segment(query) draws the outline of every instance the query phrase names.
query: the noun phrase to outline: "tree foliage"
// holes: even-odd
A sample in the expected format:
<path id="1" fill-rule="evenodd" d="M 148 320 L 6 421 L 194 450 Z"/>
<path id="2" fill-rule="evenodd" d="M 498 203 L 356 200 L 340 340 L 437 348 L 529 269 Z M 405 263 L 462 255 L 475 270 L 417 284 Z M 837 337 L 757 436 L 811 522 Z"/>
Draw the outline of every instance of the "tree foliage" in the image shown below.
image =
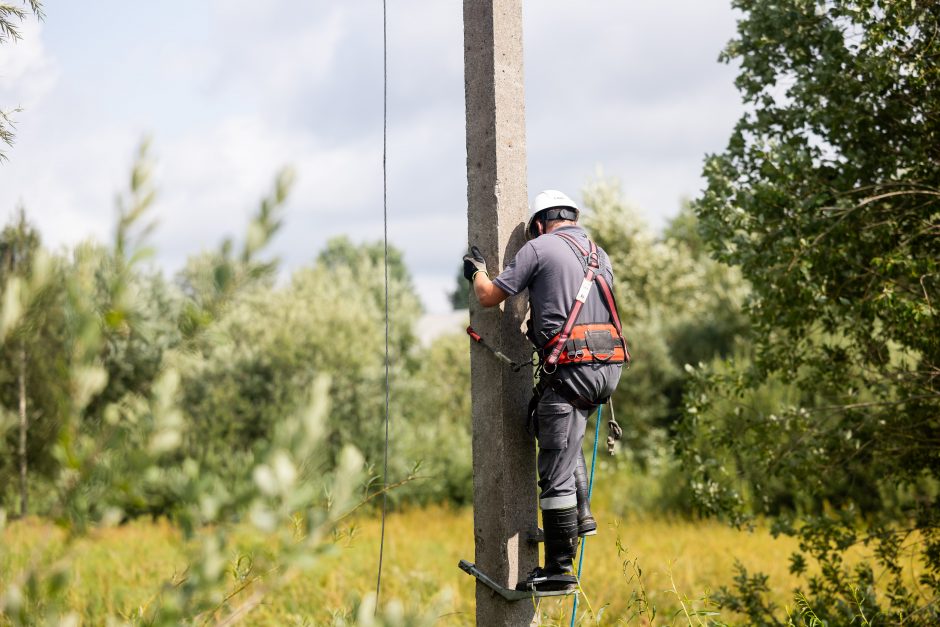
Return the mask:
<path id="1" fill-rule="evenodd" d="M 667 448 L 667 436 L 672 434 L 679 416 L 682 394 L 686 380 L 684 365 L 730 354 L 746 327 L 740 307 L 748 289 L 737 271 L 708 258 L 694 228 L 695 218 L 687 205 L 672 222 L 661 237 L 656 236 L 624 200 L 617 181 L 600 179 L 587 187 L 584 194 L 584 225 L 610 257 L 616 281 L 615 288 L 619 311 L 635 362 L 614 396 L 614 405 L 629 413 L 629 420 L 624 421 L 626 454 L 642 458 L 662 448 Z"/>
<path id="2" fill-rule="evenodd" d="M 458 310 L 469 309 L 470 295 L 471 287 L 463 273 L 463 266 L 461 263 L 457 268 L 453 290 L 447 293 L 448 299 L 453 310 Z"/>
<path id="3" fill-rule="evenodd" d="M 21 37 L 19 28 L 21 24 L 31 13 L 39 19 L 43 19 L 42 3 L 38 0 L 23 0 L 20 5 L 7 2 L 0 2 L 0 45 L 16 41 Z M 0 109 L 0 143 L 12 146 L 14 140 L 13 123 L 12 115 L 20 110 L 18 108 L 12 111 Z M 0 149 L 0 162 L 5 158 L 5 153 Z"/>
<path id="4" fill-rule="evenodd" d="M 21 209 L 13 222 L 0 233 L 0 293 L 4 293 L 4 313 L 16 311 L 15 319 L 4 316 L 5 330 L 0 336 L 0 435 L 5 436 L 7 450 L 14 454 L 0 456 L 0 484 L 5 485 L 4 496 L 9 498 L 15 485 L 20 492 L 21 510 L 27 510 L 30 477 L 50 478 L 55 469 L 51 454 L 57 428 L 56 417 L 67 395 L 67 389 L 63 382 L 66 364 L 61 348 L 66 342 L 65 320 L 62 311 L 62 273 L 42 250 L 39 234 L 26 218 L 25 212 Z M 18 414 L 19 428 L 5 431 L 3 427 L 17 421 L 11 419 L 14 413 Z M 19 481 L 15 479 L 18 471 L 22 473 Z"/>
<path id="5" fill-rule="evenodd" d="M 114 241 L 109 247 L 87 242 L 60 256 L 47 255 L 23 216 L 0 235 L 2 269 L 0 392 L 4 419 L 12 402 L 8 383 L 17 373 L 6 346 L 25 346 L 36 359 L 29 373 L 35 448 L 30 453 L 40 472 L 30 484 L 32 493 L 40 495 L 35 511 L 56 521 L 68 532 L 55 564 L 38 561 L 19 573 L 6 573 L 0 591 L 0 620 L 14 624 L 77 623 L 80 619 L 68 608 L 69 547 L 86 533 L 146 513 L 170 516 L 188 537 L 185 574 L 168 579 L 145 605 L 128 610 L 121 619 L 156 625 L 234 621 L 259 605 L 268 591 L 307 571 L 330 546 L 329 536 L 338 520 L 372 497 L 359 446 L 375 455 L 381 423 L 382 322 L 384 302 L 375 245 L 356 246 L 345 240 L 332 243 L 320 261 L 298 273 L 288 285 L 275 285 L 276 262 L 259 258 L 279 225 L 278 211 L 287 195 L 283 176 L 250 223 L 242 254 L 233 255 L 230 242 L 187 267 L 177 287 L 145 266 L 152 189 L 146 143 L 137 156 L 127 193 L 120 199 Z M 390 337 L 393 350 L 410 350 L 411 329 L 419 307 L 398 253 L 392 249 L 391 307 L 403 324 Z M 10 475 L 6 420 L 0 420 L 0 477 Z M 0 529 L 13 494 L 0 492 Z M 394 480 L 409 481 L 408 471 L 395 468 Z M 246 524 L 260 534 L 246 545 Z M 398 355 L 399 371 L 412 363 Z M 331 413 L 330 402 L 345 404 Z"/>
<path id="6" fill-rule="evenodd" d="M 745 14 L 722 59 L 741 64 L 736 83 L 748 107 L 723 153 L 708 158 L 704 171 L 709 185 L 696 206 L 704 236 L 717 258 L 738 268 L 754 288 L 746 309 L 754 325 L 755 348 L 732 368 L 700 373 L 688 403 L 688 462 L 696 474 L 703 501 L 723 511 L 739 510 L 743 502 L 778 516 L 779 530 L 799 535 L 802 549 L 823 564 L 823 574 L 808 577 L 809 601 L 824 618 L 839 623 L 874 614 L 879 622 L 903 615 L 906 623 L 931 624 L 937 620 L 940 577 L 937 456 L 940 449 L 940 321 L 938 317 L 940 244 L 940 3 L 934 1 L 792 0 L 770 3 L 740 0 L 733 4 Z M 859 543 L 875 547 L 874 563 L 851 568 L 844 562 L 843 551 Z M 747 402 L 782 382 L 792 390 L 764 408 Z M 920 563 L 923 573 L 913 587 L 900 565 L 908 558 Z M 877 566 L 888 579 L 887 593 L 879 598 L 871 587 Z M 779 485 L 793 496 L 789 507 L 768 495 Z M 805 573 L 805 558 L 795 557 L 792 569 Z M 862 603 L 849 591 L 862 590 Z"/>

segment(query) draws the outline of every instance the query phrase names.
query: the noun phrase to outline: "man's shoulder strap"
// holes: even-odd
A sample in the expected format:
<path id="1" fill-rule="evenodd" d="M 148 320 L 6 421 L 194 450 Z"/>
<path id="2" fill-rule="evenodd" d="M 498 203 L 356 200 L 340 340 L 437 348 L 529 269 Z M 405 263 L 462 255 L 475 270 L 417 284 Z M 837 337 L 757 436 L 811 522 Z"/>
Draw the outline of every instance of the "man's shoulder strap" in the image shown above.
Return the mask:
<path id="1" fill-rule="evenodd" d="M 569 247 L 581 263 L 583 269 L 586 274 L 592 260 L 592 255 L 595 262 L 594 266 L 595 270 L 599 268 L 598 258 L 596 252 L 596 244 L 588 238 L 588 242 L 590 250 L 585 249 L 576 238 L 566 233 L 556 231 L 550 234 L 560 237 Z"/>
<path id="2" fill-rule="evenodd" d="M 575 238 L 566 233 L 556 231 L 551 233 L 558 236 L 570 245 L 578 258 L 583 260 L 582 264 L 585 269 L 585 276 L 577 296 L 570 310 L 562 330 L 552 341 L 554 345 L 546 360 L 546 364 L 553 365 L 557 363 L 562 348 L 567 341 L 576 322 L 582 306 L 586 300 L 592 286 L 596 281 L 601 292 L 601 296 L 624 348 L 625 354 L 629 355 L 622 332 L 622 326 L 613 292 L 599 267 L 598 249 L 594 241 L 588 238 L 589 250 L 585 249 Z"/>
<path id="3" fill-rule="evenodd" d="M 567 243 L 581 260 L 586 273 L 593 259 L 595 272 L 592 279 L 599 284 L 602 299 L 610 314 L 612 321 L 618 332 L 622 334 L 622 325 L 612 288 L 600 271 L 597 247 L 594 241 L 588 238 L 590 251 L 586 250 L 575 238 L 566 233 L 556 231 L 551 234 L 559 236 Z"/>
<path id="4" fill-rule="evenodd" d="M 575 253 L 583 257 L 587 257 L 589 255 L 589 251 L 582 246 L 576 238 L 569 234 L 561 231 L 554 231 L 550 234 L 559 237 L 569 245 Z M 591 248 L 596 248 L 596 245 L 588 237 L 588 243 Z"/>

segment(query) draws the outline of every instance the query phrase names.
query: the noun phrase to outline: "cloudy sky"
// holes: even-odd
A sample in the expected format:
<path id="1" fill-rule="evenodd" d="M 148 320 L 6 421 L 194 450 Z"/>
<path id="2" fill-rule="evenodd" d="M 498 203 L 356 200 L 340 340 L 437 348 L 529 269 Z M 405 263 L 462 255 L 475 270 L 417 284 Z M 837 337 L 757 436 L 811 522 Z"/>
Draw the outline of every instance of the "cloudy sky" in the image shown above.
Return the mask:
<path id="1" fill-rule="evenodd" d="M 17 143 L 0 166 L 0 217 L 5 221 L 21 203 L 52 248 L 89 238 L 110 239 L 115 217 L 114 197 L 124 187 L 134 151 L 144 135 L 152 136 L 159 196 L 154 212 L 161 225 L 153 238 L 161 267 L 172 274 L 187 256 L 244 232 L 246 221 L 282 166 L 293 165 L 299 177 L 286 210 L 286 226 L 272 247 L 288 269 L 310 262 L 329 237 L 345 233 L 359 241 L 382 237 L 382 6 L 378 0 L 325 1 L 169 0 L 154 2 L 45 0 L 46 21 L 26 24 L 21 41 L 0 47 L 0 108 L 23 107 L 17 117 Z M 625 195 L 656 229 L 678 210 L 680 199 L 698 194 L 703 155 L 722 149 L 742 108 L 733 86 L 734 69 L 716 62 L 720 50 L 734 33 L 735 17 L 727 0 L 536 0 L 524 7 L 524 26 L 529 192 L 558 187 L 576 198 L 598 170 L 621 181 Z M 402 250 L 429 311 L 444 311 L 466 240 L 466 186 L 463 87 L 462 4 L 459 0 L 389 0 L 389 237 Z"/>

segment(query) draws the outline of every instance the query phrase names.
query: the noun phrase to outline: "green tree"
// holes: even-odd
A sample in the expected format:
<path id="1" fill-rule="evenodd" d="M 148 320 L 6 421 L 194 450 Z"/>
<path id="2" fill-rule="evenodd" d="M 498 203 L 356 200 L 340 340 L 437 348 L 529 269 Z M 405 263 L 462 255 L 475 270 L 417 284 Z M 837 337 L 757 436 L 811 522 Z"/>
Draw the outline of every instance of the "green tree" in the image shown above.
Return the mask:
<path id="1" fill-rule="evenodd" d="M 384 243 L 378 242 L 355 245 L 345 235 L 331 239 L 317 257 L 315 267 L 325 269 L 347 269 L 359 278 L 346 288 L 362 292 L 370 299 L 372 306 L 381 310 L 385 308 L 386 288 L 384 276 L 386 262 L 388 269 L 388 305 L 392 313 L 390 345 L 393 359 L 407 358 L 415 344 L 414 325 L 422 311 L 410 274 L 407 269 L 402 252 L 393 246 L 388 247 L 387 258 Z"/>
<path id="2" fill-rule="evenodd" d="M 429 347 L 421 350 L 417 356 L 417 367 L 398 382 L 396 397 L 401 397 L 396 405 L 402 409 L 393 415 L 392 436 L 397 466 L 394 477 L 402 477 L 407 465 L 420 465 L 420 475 L 428 477 L 428 481 L 417 482 L 392 493 L 391 498 L 421 502 L 446 502 L 461 505 L 472 503 L 472 434 L 469 384 L 470 378 L 469 337 L 464 333 L 441 336 Z"/>
<path id="3" fill-rule="evenodd" d="M 448 293 L 448 298 L 451 304 L 453 310 L 469 309 L 470 295 L 470 286 L 463 273 L 463 265 L 461 264 L 457 269 L 455 280 L 455 286 L 453 291 Z"/>
<path id="4" fill-rule="evenodd" d="M 22 3 L 27 7 L 25 8 L 6 2 L 0 3 L 0 45 L 20 39 L 19 25 L 27 18 L 30 12 L 39 19 L 43 19 L 42 4 L 39 0 L 26 0 Z M 19 108 L 12 111 L 0 110 L 0 142 L 11 147 L 14 139 L 12 114 L 18 112 Z M 0 162 L 5 158 L 5 153 L 0 149 Z"/>
<path id="5" fill-rule="evenodd" d="M 153 160 L 150 156 L 149 139 L 140 143 L 129 177 L 127 190 L 117 198 L 117 218 L 111 248 L 88 243 L 80 247 L 81 262 L 94 266 L 95 286 L 93 301 L 103 323 L 100 361 L 107 372 L 108 384 L 85 408 L 87 426 L 101 425 L 105 408 L 130 393 L 147 394 L 163 363 L 163 353 L 181 344 L 181 334 L 177 326 L 182 300 L 181 295 L 169 285 L 160 273 L 142 265 L 154 254 L 147 240 L 156 227 L 156 221 L 151 218 L 156 192 L 152 179 Z"/>
<path id="6" fill-rule="evenodd" d="M 261 200 L 258 211 L 251 219 L 240 251 L 235 252 L 235 244 L 231 238 L 226 238 L 217 251 L 206 252 L 190 258 L 177 279 L 184 293 L 188 298 L 180 323 L 181 330 L 188 340 L 198 340 L 200 333 L 224 312 L 225 308 L 239 292 L 257 285 L 272 285 L 280 263 L 277 259 L 261 260 L 258 255 L 268 246 L 283 224 L 282 212 L 294 179 L 293 169 L 284 168 L 277 175 L 271 192 Z"/>
<path id="7" fill-rule="evenodd" d="M 240 253 L 229 243 L 186 266 L 180 291 L 143 267 L 153 192 L 145 143 L 133 168 L 128 192 L 120 200 L 113 246 L 85 243 L 58 259 L 44 254 L 37 235 L 22 215 L 0 234 L 0 400 L 5 407 L 22 405 L 24 386 L 28 394 L 30 442 L 41 442 L 53 468 L 42 478 L 47 495 L 42 511 L 67 531 L 65 539 L 0 583 L 0 623 L 138 622 L 159 625 L 238 621 L 259 605 L 266 593 L 307 572 L 330 546 L 337 523 L 364 502 L 355 497 L 364 481 L 362 456 L 350 442 L 362 443 L 376 458 L 381 443 L 385 289 L 382 244 L 355 245 L 344 239 L 332 241 L 317 261 L 282 284 L 275 283 L 275 262 L 258 259 L 280 222 L 277 211 L 286 197 L 287 179 L 281 177 L 253 220 Z M 87 533 L 140 514 L 157 512 L 169 515 L 187 536 L 185 574 L 164 582 L 145 604 L 128 609 L 85 608 L 91 614 L 79 618 L 69 591 L 76 541 Z M 399 251 L 389 249 L 392 375 L 414 367 L 413 324 L 421 309 Z M 17 455 L 7 455 L 3 432 L 0 473 L 4 487 L 16 485 Z M 399 624 L 403 617 L 392 610 L 386 618 L 380 610 L 376 624 Z M 392 468 L 398 483 L 411 480 L 402 462 Z M 47 412 L 54 429 L 32 436 Z M 364 601 L 360 615 L 371 622 L 373 609 Z M 427 381 L 439 374 L 428 367 L 423 375 Z M 6 426 L 8 412 L 0 410 L 0 426 Z M 0 532 L 7 516 L 0 506 Z M 330 412 L 331 400 L 342 405 Z"/>
<path id="8" fill-rule="evenodd" d="M 334 411 L 328 421 L 327 441 L 337 453 L 346 444 L 353 444 L 362 451 L 368 463 L 377 466 L 381 463 L 384 437 L 385 322 L 384 247 L 381 242 L 356 245 L 344 237 L 331 240 L 310 267 L 298 269 L 284 286 L 255 282 L 232 293 L 220 315 L 206 329 L 197 353 L 182 354 L 184 405 L 192 429 L 186 436 L 190 454 L 207 465 L 229 474 L 268 439 L 282 417 L 305 401 L 301 394 L 317 375 L 328 376 Z M 413 328 L 421 307 L 399 250 L 389 248 L 389 334 L 390 374 L 394 387 L 406 380 L 415 367 L 415 341 Z M 408 475 L 404 460 L 401 467 L 392 468 L 398 478 Z M 400 414 L 401 401 L 394 397 L 392 411 Z M 204 281 L 196 276 L 193 285 Z"/>
<path id="9" fill-rule="evenodd" d="M 7 442 L 8 447 L 17 452 L 0 460 L 0 474 L 7 486 L 18 485 L 21 516 L 29 511 L 29 470 L 47 476 L 52 468 L 50 452 L 55 433 L 58 407 L 65 392 L 61 379 L 63 365 L 60 349 L 64 342 L 58 274 L 50 259 L 40 248 L 39 234 L 27 220 L 25 211 L 21 209 L 16 217 L 0 234 L 0 290 L 6 294 L 5 306 L 19 310 L 15 323 L 8 325 L 5 333 L 0 334 L 0 404 L 17 415 L 16 443 Z M 12 481 L 14 461 L 17 467 L 18 481 Z M 0 493 L 0 503 L 6 495 Z"/>
<path id="10" fill-rule="evenodd" d="M 614 405 L 629 412 L 630 420 L 624 422 L 626 452 L 642 463 L 647 455 L 665 448 L 680 414 L 681 398 L 686 379 L 684 365 L 731 353 L 737 339 L 746 329 L 740 306 L 748 290 L 739 272 L 704 256 L 695 234 L 695 218 L 686 206 L 671 223 L 662 237 L 657 237 L 623 198 L 618 182 L 600 178 L 584 190 L 584 225 L 610 257 L 616 279 L 615 290 L 625 334 L 630 344 L 634 362 L 614 396 Z"/>
<path id="11" fill-rule="evenodd" d="M 25 0 L 20 3 L 27 6 L 23 8 L 10 3 L 3 3 L 0 7 L 0 44 L 6 43 L 11 40 L 17 40 L 20 38 L 19 25 L 28 17 L 29 11 L 41 19 L 43 17 L 42 4 L 39 0 Z"/>
<path id="12" fill-rule="evenodd" d="M 935 1 L 885 2 L 870 0 L 787 0 L 772 3 L 738 0 L 733 5 L 743 12 L 736 38 L 729 43 L 721 59 L 741 64 L 736 83 L 747 107 L 724 152 L 709 158 L 704 169 L 709 185 L 696 206 L 703 234 L 717 258 L 739 268 L 754 289 L 747 308 L 755 327 L 754 355 L 729 374 L 703 375 L 689 401 L 689 430 L 697 440 L 686 452 L 706 499 L 723 511 L 738 508 L 742 486 L 732 476 L 743 466 L 762 466 L 765 479 L 783 483 L 799 493 L 804 515 L 795 523 L 790 512 L 758 507 L 777 515 L 780 529 L 800 536 L 802 549 L 821 562 L 822 574 L 809 577 L 810 602 L 821 616 L 835 623 L 903 615 L 907 624 L 935 624 L 940 590 L 940 508 L 938 504 L 940 321 L 938 317 L 940 243 L 940 36 L 940 3 Z M 774 379 L 793 383 L 801 394 L 765 413 L 740 405 L 735 419 L 718 419 L 714 409 L 726 399 L 751 394 Z M 915 557 L 924 567 L 915 589 L 905 577 L 902 550 L 916 536 Z M 874 545 L 876 560 L 851 568 L 844 563 L 843 551 L 857 544 Z M 878 565 L 887 581 L 879 596 L 872 587 Z M 796 555 L 791 568 L 805 573 L 805 558 Z M 738 461 L 730 466 L 716 462 L 726 453 Z"/>

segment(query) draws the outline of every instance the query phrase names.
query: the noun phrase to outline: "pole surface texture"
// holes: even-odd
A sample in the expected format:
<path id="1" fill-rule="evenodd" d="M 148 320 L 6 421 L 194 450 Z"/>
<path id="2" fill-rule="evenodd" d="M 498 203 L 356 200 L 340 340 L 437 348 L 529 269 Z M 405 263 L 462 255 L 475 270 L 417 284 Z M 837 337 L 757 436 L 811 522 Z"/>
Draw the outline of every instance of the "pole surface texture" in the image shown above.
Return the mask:
<path id="1" fill-rule="evenodd" d="M 464 31 L 469 243 L 480 247 L 493 277 L 523 245 L 527 205 L 522 30 L 522 0 L 464 0 Z M 525 430 L 525 416 L 532 383 L 528 367 L 516 373 L 476 343 L 471 346 L 475 561 L 478 568 L 502 585 L 511 588 L 538 563 L 538 549 L 526 542 L 527 533 L 537 526 L 537 503 L 534 441 Z M 526 310 L 526 294 L 508 299 L 502 307 L 484 310 L 471 295 L 471 325 L 490 343 L 519 363 L 527 360 L 532 352 L 521 330 Z M 536 613 L 531 602 L 507 602 L 478 582 L 476 589 L 476 620 L 478 625 L 531 625 Z"/>

